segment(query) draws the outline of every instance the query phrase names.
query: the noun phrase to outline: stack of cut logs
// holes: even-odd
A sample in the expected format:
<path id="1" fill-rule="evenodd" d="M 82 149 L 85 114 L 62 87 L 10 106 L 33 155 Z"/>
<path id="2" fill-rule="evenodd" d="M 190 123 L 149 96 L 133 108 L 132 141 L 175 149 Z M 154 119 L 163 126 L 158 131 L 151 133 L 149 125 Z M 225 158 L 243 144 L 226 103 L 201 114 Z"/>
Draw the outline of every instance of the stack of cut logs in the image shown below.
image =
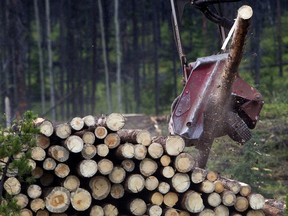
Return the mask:
<path id="1" fill-rule="evenodd" d="M 121 114 L 114 113 L 98 118 L 89 115 L 83 118 L 75 117 L 68 123 L 53 125 L 50 121 L 42 119 L 36 123 L 40 130 L 37 140 L 37 144 L 32 150 L 30 163 L 33 168 L 32 175 L 37 181 L 31 185 L 21 185 L 17 177 L 17 172 L 10 170 L 7 174 L 4 186 L 6 193 L 14 196 L 21 209 L 21 216 L 72 215 L 110 216 L 119 215 L 149 215 L 154 216 L 167 215 L 199 215 L 204 216 L 217 215 L 221 216 L 230 215 L 264 215 L 263 208 L 265 201 L 262 195 L 252 192 L 249 185 L 233 180 L 222 177 L 215 172 L 197 168 L 197 161 L 188 153 L 184 151 L 185 144 L 182 138 L 178 136 L 158 137 L 152 138 L 149 132 L 145 130 L 122 129 L 126 120 Z"/>

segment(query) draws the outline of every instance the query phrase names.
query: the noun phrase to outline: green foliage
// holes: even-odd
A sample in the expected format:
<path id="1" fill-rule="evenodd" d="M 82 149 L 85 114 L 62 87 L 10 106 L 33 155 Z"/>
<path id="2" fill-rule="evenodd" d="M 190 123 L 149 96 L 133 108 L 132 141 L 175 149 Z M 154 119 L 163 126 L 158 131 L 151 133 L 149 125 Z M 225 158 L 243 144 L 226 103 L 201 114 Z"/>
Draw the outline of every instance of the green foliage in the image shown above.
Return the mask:
<path id="1" fill-rule="evenodd" d="M 0 211 L 1 216 L 3 215 L 4 216 L 18 216 L 19 214 L 20 208 L 17 204 L 15 200 L 14 201 L 11 197 L 7 197 L 7 199 L 3 200 L 1 200 Z"/>

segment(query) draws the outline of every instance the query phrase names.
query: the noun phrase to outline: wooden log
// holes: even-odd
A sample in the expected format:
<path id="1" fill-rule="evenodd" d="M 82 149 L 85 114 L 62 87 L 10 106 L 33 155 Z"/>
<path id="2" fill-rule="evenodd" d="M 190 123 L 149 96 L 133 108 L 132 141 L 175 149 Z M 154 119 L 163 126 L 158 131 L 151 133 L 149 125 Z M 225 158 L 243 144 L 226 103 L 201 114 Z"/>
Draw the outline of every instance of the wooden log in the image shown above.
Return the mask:
<path id="1" fill-rule="evenodd" d="M 53 182 L 54 180 L 54 176 L 56 176 L 50 173 L 45 173 L 41 176 L 40 180 L 40 184 L 45 187 L 46 187 L 50 186 Z"/>
<path id="2" fill-rule="evenodd" d="M 97 126 L 94 131 L 94 133 L 96 137 L 96 138 L 100 139 L 104 139 L 108 134 L 108 132 L 106 128 L 106 127 L 101 126 Z"/>
<path id="3" fill-rule="evenodd" d="M 203 182 L 206 178 L 207 174 L 207 170 L 206 170 L 196 167 L 197 168 L 193 169 L 191 176 L 191 181 L 196 184 Z"/>
<path id="4" fill-rule="evenodd" d="M 64 162 L 68 160 L 69 156 L 69 154 L 70 154 L 68 150 L 62 146 L 58 145 L 53 145 L 49 147 L 48 151 L 48 155 L 54 159 L 59 162 Z"/>
<path id="5" fill-rule="evenodd" d="M 15 195 L 14 198 L 16 202 L 16 204 L 20 207 L 18 208 L 22 209 L 26 208 L 29 202 L 29 199 L 27 195 L 22 193 L 18 193 L 20 194 Z"/>
<path id="6" fill-rule="evenodd" d="M 221 193 L 223 192 L 225 188 L 224 187 L 223 183 L 221 181 L 217 180 L 214 182 L 215 187 L 214 191 L 220 194 Z"/>
<path id="7" fill-rule="evenodd" d="M 164 212 L 164 216 L 179 216 L 180 215 L 178 211 L 174 208 L 165 208 L 163 212 Z"/>
<path id="8" fill-rule="evenodd" d="M 207 179 L 208 180 L 205 180 L 199 184 L 199 191 L 205 193 L 211 193 L 215 190 L 215 186 L 213 182 L 212 182 Z"/>
<path id="9" fill-rule="evenodd" d="M 160 158 L 163 154 L 164 153 L 164 149 L 162 145 L 158 143 L 155 142 L 151 143 L 148 147 L 148 154 L 149 154 L 151 158 L 156 159 Z"/>
<path id="10" fill-rule="evenodd" d="M 70 172 L 70 168 L 67 164 L 63 163 L 58 163 L 54 170 L 55 175 L 59 177 L 60 178 L 64 178 L 68 176 Z"/>
<path id="11" fill-rule="evenodd" d="M 195 159 L 188 153 L 183 153 L 185 152 L 178 154 L 174 161 L 174 165 L 177 171 L 182 173 L 186 173 L 190 171 L 195 167 L 196 163 Z"/>
<path id="12" fill-rule="evenodd" d="M 190 216 L 190 213 L 186 211 L 180 210 L 179 212 L 179 216 Z"/>
<path id="13" fill-rule="evenodd" d="M 32 169 L 30 170 L 34 170 L 36 167 L 36 162 L 33 160 L 29 158 L 28 161 L 28 166 Z"/>
<path id="14" fill-rule="evenodd" d="M 121 184 L 114 184 L 111 186 L 111 190 L 110 193 L 111 197 L 115 199 L 119 199 L 123 197 L 125 193 L 124 186 Z"/>
<path id="15" fill-rule="evenodd" d="M 284 211 L 285 207 L 287 208 L 284 203 L 283 201 L 271 199 L 267 199 L 265 200 L 265 204 L 263 208 L 264 209 L 262 209 L 266 216 L 279 216 L 284 215 Z"/>
<path id="16" fill-rule="evenodd" d="M 96 139 L 94 133 L 90 131 L 85 131 L 83 135 L 82 136 L 83 141 L 86 145 L 87 144 L 93 145 Z"/>
<path id="17" fill-rule="evenodd" d="M 109 153 L 109 149 L 107 145 L 105 144 L 98 144 L 96 147 L 97 151 L 97 155 L 101 157 L 106 157 Z"/>
<path id="18" fill-rule="evenodd" d="M 122 142 L 127 142 L 135 144 L 141 144 L 145 146 L 149 146 L 151 144 L 151 140 L 152 140 L 150 132 L 146 130 L 142 130 L 138 129 L 137 130 L 121 129 L 123 130 L 119 130 L 117 133 L 120 137 Z"/>
<path id="19" fill-rule="evenodd" d="M 37 134 L 36 137 L 36 146 L 41 147 L 43 149 L 47 149 L 50 145 L 50 139 L 46 136 L 41 134 Z"/>
<path id="20" fill-rule="evenodd" d="M 60 124 L 55 127 L 55 132 L 56 136 L 62 139 L 64 139 L 68 138 L 71 134 L 72 131 L 70 125 L 67 123 L 62 123 L 64 124 Z"/>
<path id="21" fill-rule="evenodd" d="M 45 209 L 45 201 L 41 198 L 35 198 L 37 199 L 33 199 L 30 203 L 30 208 L 33 212 L 37 212 L 37 211 Z"/>
<path id="22" fill-rule="evenodd" d="M 233 206 L 236 202 L 236 196 L 233 192 L 228 190 L 224 190 L 221 194 L 222 202 L 225 206 Z"/>
<path id="23" fill-rule="evenodd" d="M 29 209 L 27 208 L 23 208 L 25 209 L 21 209 L 19 213 L 20 216 L 33 216 L 33 212 Z"/>
<path id="24" fill-rule="evenodd" d="M 146 158 L 141 161 L 139 166 L 140 172 L 143 176 L 147 177 L 152 175 L 157 171 L 158 167 L 158 165 L 155 160 L 153 160 L 149 158 Z"/>
<path id="25" fill-rule="evenodd" d="M 154 176 L 150 176 L 146 178 L 145 181 L 145 188 L 149 191 L 153 191 L 159 186 L 159 182 L 158 178 L 157 178 Z"/>
<path id="26" fill-rule="evenodd" d="M 109 177 L 109 179 L 112 183 L 117 184 L 121 183 L 125 180 L 126 174 L 125 170 L 121 167 L 119 166 L 115 166 L 112 170 L 108 177 Z"/>
<path id="27" fill-rule="evenodd" d="M 158 191 L 162 194 L 164 195 L 168 193 L 169 192 L 171 187 L 170 184 L 169 184 L 166 182 L 160 182 L 158 186 Z"/>
<path id="28" fill-rule="evenodd" d="M 44 172 L 42 168 L 37 166 L 36 168 L 31 171 L 31 174 L 33 178 L 38 179 L 42 177 Z"/>
<path id="29" fill-rule="evenodd" d="M 21 191 L 21 184 L 17 178 L 13 177 L 10 177 L 6 179 L 3 186 L 5 191 L 10 195 L 16 195 L 20 193 Z"/>
<path id="30" fill-rule="evenodd" d="M 134 145 L 130 143 L 124 143 L 126 144 L 121 144 L 121 145 L 117 147 L 116 154 L 117 157 L 121 159 L 126 159 L 133 158 L 134 156 Z"/>
<path id="31" fill-rule="evenodd" d="M 48 210 L 44 209 L 43 210 L 41 209 L 36 212 L 36 216 L 49 216 L 50 215 Z"/>
<path id="32" fill-rule="evenodd" d="M 169 166 L 171 162 L 171 157 L 168 155 L 163 155 L 160 159 L 160 161 L 161 165 L 165 167 L 165 166 Z"/>
<path id="33" fill-rule="evenodd" d="M 147 206 L 144 200 L 140 198 L 136 198 L 134 199 L 130 202 L 129 203 L 129 210 L 132 215 L 143 216 L 147 209 Z"/>
<path id="34" fill-rule="evenodd" d="M 173 167 L 171 166 L 166 166 L 162 168 L 161 171 L 162 176 L 164 176 L 164 177 L 169 179 L 173 177 L 175 173 L 175 171 Z"/>
<path id="35" fill-rule="evenodd" d="M 215 214 L 214 210 L 210 209 L 206 209 L 208 208 L 205 209 L 201 212 L 196 215 L 200 216 L 215 216 Z"/>
<path id="36" fill-rule="evenodd" d="M 64 145 L 70 152 L 77 153 L 81 152 L 83 148 L 84 144 L 83 140 L 78 136 L 74 135 L 71 135 L 64 141 Z"/>
<path id="37" fill-rule="evenodd" d="M 104 158 L 100 160 L 99 159 L 97 166 L 98 164 L 98 171 L 103 175 L 107 175 L 111 173 L 114 167 L 113 162 L 111 160 Z"/>
<path id="38" fill-rule="evenodd" d="M 27 188 L 27 194 L 31 199 L 35 199 L 40 197 L 42 193 L 42 189 L 39 185 L 33 184 L 31 185 Z"/>
<path id="39" fill-rule="evenodd" d="M 133 193 L 137 193 L 141 192 L 144 188 L 145 184 L 145 180 L 142 175 L 138 174 L 130 174 L 132 175 L 128 176 L 125 182 L 125 189 L 130 192 Z"/>
<path id="40" fill-rule="evenodd" d="M 163 203 L 168 207 L 174 207 L 177 203 L 179 199 L 178 196 L 178 194 L 174 192 L 169 192 L 165 194 L 163 198 Z"/>
<path id="41" fill-rule="evenodd" d="M 241 195 L 246 197 L 250 195 L 252 191 L 252 190 L 251 186 L 245 183 L 241 182 L 239 182 L 240 186 L 240 190 L 239 192 Z"/>
<path id="42" fill-rule="evenodd" d="M 98 205 L 95 205 L 91 208 L 90 213 L 89 215 L 92 216 L 104 216 L 104 211 L 102 207 Z"/>
<path id="43" fill-rule="evenodd" d="M 212 193 L 208 195 L 207 200 L 208 204 L 212 207 L 216 207 L 220 205 L 222 201 L 220 194 L 216 193 L 217 192 L 212 192 Z"/>
<path id="44" fill-rule="evenodd" d="M 83 117 L 84 125 L 86 125 L 88 127 L 92 127 L 96 125 L 96 121 L 95 117 L 91 115 L 86 115 L 88 116 Z"/>
<path id="45" fill-rule="evenodd" d="M 215 216 L 229 216 L 229 210 L 227 206 L 223 205 L 221 205 L 217 206 L 214 210 L 215 212 Z"/>
<path id="46" fill-rule="evenodd" d="M 265 216 L 265 213 L 261 210 L 249 210 L 246 215 L 247 216 Z"/>
<path id="47" fill-rule="evenodd" d="M 166 140 L 165 141 L 165 149 L 168 155 L 172 156 L 176 156 L 183 152 L 183 151 L 185 147 L 185 141 L 179 136 L 175 136 L 176 135 L 172 136 L 168 136 Z"/>
<path id="48" fill-rule="evenodd" d="M 91 159 L 97 154 L 97 150 L 96 146 L 95 146 L 92 144 L 84 144 L 83 148 L 81 152 L 82 157 L 85 159 Z"/>
<path id="49" fill-rule="evenodd" d="M 105 144 L 107 145 L 109 149 L 113 149 L 119 146 L 120 144 L 120 138 L 118 134 L 116 133 L 110 133 L 105 137 L 104 141 L 104 145 Z"/>
<path id="50" fill-rule="evenodd" d="M 158 205 L 158 206 L 162 205 L 164 198 L 163 194 L 159 192 L 156 191 L 156 192 L 151 193 L 150 195 L 149 202 L 154 205 Z"/>
<path id="51" fill-rule="evenodd" d="M 78 131 L 82 129 L 83 129 L 84 125 L 84 121 L 83 118 L 77 117 L 75 117 L 71 119 L 70 123 L 69 123 L 72 129 L 76 131 Z"/>
<path id="52" fill-rule="evenodd" d="M 247 210 L 249 206 L 249 204 L 248 199 L 242 196 L 237 196 L 236 201 L 235 205 L 234 203 L 234 208 L 239 212 L 243 212 Z"/>
<path id="53" fill-rule="evenodd" d="M 36 161 L 43 161 L 45 159 L 46 155 L 46 153 L 44 149 L 38 146 L 34 146 L 36 147 L 32 147 L 31 152 L 31 158 Z"/>
<path id="54" fill-rule="evenodd" d="M 153 215 L 154 216 L 161 216 L 163 211 L 161 207 L 158 205 L 149 205 L 147 209 L 147 214 L 151 216 Z"/>
<path id="55" fill-rule="evenodd" d="M 189 189 L 191 182 L 188 174 L 182 173 L 176 173 L 172 178 L 172 185 L 175 190 L 180 193 L 186 192 Z"/>
<path id="56" fill-rule="evenodd" d="M 79 189 L 80 183 L 80 181 L 78 177 L 74 175 L 70 175 L 66 177 L 63 183 L 63 187 L 64 187 L 70 191 L 71 193 L 71 191 L 75 191 L 78 187 Z"/>
<path id="57" fill-rule="evenodd" d="M 85 160 L 87 159 L 83 160 L 78 164 L 78 170 L 77 168 L 78 173 L 80 176 L 88 178 L 94 176 L 96 173 L 98 169 L 98 167 L 96 161 L 92 160 Z"/>
<path id="58" fill-rule="evenodd" d="M 146 158 L 147 152 L 148 152 L 147 147 L 142 144 L 138 144 L 134 146 L 134 158 L 138 160 L 144 160 L 142 159 Z"/>
<path id="59" fill-rule="evenodd" d="M 79 212 L 85 211 L 86 210 L 90 207 L 92 202 L 92 198 L 89 192 L 86 190 L 82 188 L 77 188 L 76 191 L 72 192 L 71 193 L 71 204 L 74 209 Z"/>
<path id="60" fill-rule="evenodd" d="M 209 181 L 213 182 L 217 180 L 218 178 L 218 173 L 214 171 L 209 170 L 208 172 L 207 170 L 207 176 L 206 177 Z"/>
<path id="61" fill-rule="evenodd" d="M 107 204 L 103 206 L 104 215 L 107 216 L 117 216 L 119 215 L 119 211 L 117 207 L 115 205 L 111 204 Z"/>
<path id="62" fill-rule="evenodd" d="M 240 188 L 240 183 L 237 181 L 225 178 L 219 178 L 219 180 L 223 183 L 224 187 L 225 188 L 231 191 L 235 194 L 239 193 L 241 186 Z"/>
<path id="63" fill-rule="evenodd" d="M 190 190 L 188 190 L 184 195 L 181 200 L 181 206 L 186 210 L 192 213 L 197 213 L 201 212 L 204 208 L 203 200 L 200 194 L 194 191 Z"/>
<path id="64" fill-rule="evenodd" d="M 92 192 L 92 197 L 96 200 L 102 200 L 106 198 L 110 193 L 111 189 L 111 184 L 109 180 L 104 176 L 94 176 L 89 182 L 89 186 Z"/>
<path id="65" fill-rule="evenodd" d="M 54 130 L 53 124 L 50 121 L 42 119 L 43 121 L 40 122 L 36 122 L 36 125 L 39 129 L 41 134 L 46 135 L 44 136 L 49 137 L 53 134 Z"/>
<path id="66" fill-rule="evenodd" d="M 249 195 L 248 198 L 249 203 L 250 207 L 254 210 L 259 210 L 263 208 L 265 204 L 265 199 L 261 194 L 253 193 Z"/>
<path id="67" fill-rule="evenodd" d="M 121 165 L 126 172 L 133 172 L 133 171 L 135 168 L 135 164 L 133 160 L 129 159 L 126 159 L 122 161 L 121 164 Z"/>
<path id="68" fill-rule="evenodd" d="M 67 210 L 70 205 L 70 193 L 66 188 L 62 187 L 54 187 L 48 194 L 45 199 L 45 205 L 48 211 L 52 213 L 63 213 Z"/>
<path id="69" fill-rule="evenodd" d="M 54 170 L 57 164 L 55 160 L 52 158 L 48 157 L 43 161 L 43 165 L 42 166 L 44 170 Z"/>

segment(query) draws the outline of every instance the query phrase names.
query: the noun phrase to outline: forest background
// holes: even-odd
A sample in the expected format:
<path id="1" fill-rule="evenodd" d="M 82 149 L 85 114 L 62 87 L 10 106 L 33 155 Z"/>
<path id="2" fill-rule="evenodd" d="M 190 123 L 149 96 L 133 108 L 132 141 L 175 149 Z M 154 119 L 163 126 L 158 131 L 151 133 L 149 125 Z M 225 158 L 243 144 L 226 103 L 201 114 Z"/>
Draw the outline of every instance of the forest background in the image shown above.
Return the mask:
<path id="1" fill-rule="evenodd" d="M 127 113 L 143 113 L 149 115 L 169 115 L 171 103 L 182 91 L 182 77 L 171 25 L 171 9 L 169 0 L 81 0 L 2 0 L 0 6 L 0 113 L 5 113 L 5 102 L 9 97 L 12 119 L 19 117 L 27 110 L 32 110 L 40 116 L 56 121 L 67 121 L 75 116 L 116 112 Z M 253 132 L 253 139 L 242 147 L 224 138 L 216 141 L 208 167 L 222 172 L 226 175 L 249 183 L 260 192 L 271 198 L 285 199 L 288 188 L 288 116 L 288 0 L 244 0 L 240 2 L 218 4 L 214 6 L 227 18 L 234 19 L 240 6 L 246 4 L 252 6 L 254 14 L 239 72 L 242 77 L 262 93 L 265 103 L 257 128 Z M 218 26 L 212 23 L 193 7 L 188 7 L 184 13 L 181 29 L 184 50 L 190 63 L 196 58 L 219 53 L 222 43 Z M 3 117 L 0 124 L 6 123 Z"/>

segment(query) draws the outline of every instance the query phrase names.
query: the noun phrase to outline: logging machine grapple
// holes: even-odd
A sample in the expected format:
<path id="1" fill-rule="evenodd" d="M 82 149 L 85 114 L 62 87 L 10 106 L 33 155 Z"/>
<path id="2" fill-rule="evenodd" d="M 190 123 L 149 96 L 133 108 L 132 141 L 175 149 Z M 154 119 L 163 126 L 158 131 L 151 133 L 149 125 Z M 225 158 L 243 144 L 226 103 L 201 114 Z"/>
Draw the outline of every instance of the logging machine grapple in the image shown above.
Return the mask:
<path id="1" fill-rule="evenodd" d="M 232 44 L 229 52 L 223 51 L 216 55 L 198 58 L 195 62 L 189 63 L 184 54 L 182 47 L 178 23 L 180 23 L 184 8 L 187 4 L 198 9 L 210 20 L 220 26 L 220 29 L 226 28 L 228 30 L 235 27 L 234 22 L 220 16 L 216 9 L 214 4 L 218 4 L 230 2 L 235 2 L 240 0 L 171 0 L 172 16 L 172 21 L 175 39 L 182 68 L 184 87 L 182 92 L 174 101 L 171 108 L 171 115 L 169 125 L 169 132 L 174 135 L 178 135 L 184 138 L 187 146 L 195 146 L 199 151 L 201 159 L 198 162 L 199 167 L 205 167 L 207 162 L 211 146 L 215 138 L 222 136 L 227 135 L 235 141 L 242 143 L 247 142 L 251 137 L 250 129 L 255 127 L 264 102 L 261 95 L 257 90 L 241 79 L 237 71 L 242 55 L 242 50 L 244 43 L 239 45 L 236 51 L 231 50 Z M 232 59 L 233 55 L 230 52 L 238 52 L 238 59 Z M 247 32 L 248 27 L 244 25 L 244 27 L 238 26 L 241 31 Z M 234 66 L 229 68 L 230 61 L 234 62 Z M 246 35 L 240 35 L 240 41 L 244 39 Z M 239 39 L 235 40 L 238 44 Z M 237 32 L 234 30 L 234 36 Z"/>

